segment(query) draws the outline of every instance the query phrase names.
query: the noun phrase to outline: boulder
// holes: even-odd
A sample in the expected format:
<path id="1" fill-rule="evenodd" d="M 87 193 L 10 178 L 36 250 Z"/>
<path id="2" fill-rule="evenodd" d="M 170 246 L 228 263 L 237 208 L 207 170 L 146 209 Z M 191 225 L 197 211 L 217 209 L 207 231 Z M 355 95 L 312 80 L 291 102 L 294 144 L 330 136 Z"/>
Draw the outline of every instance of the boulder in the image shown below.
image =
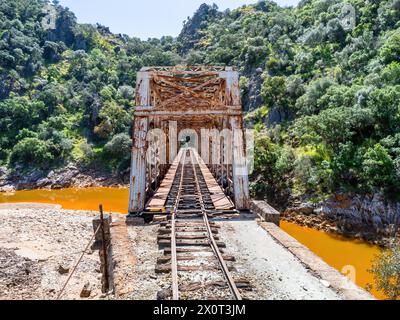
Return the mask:
<path id="1" fill-rule="evenodd" d="M 289 213 L 309 215 L 314 213 L 314 205 L 309 203 L 303 203 L 299 205 L 301 206 L 288 208 L 285 212 L 285 214 Z"/>
<path id="2" fill-rule="evenodd" d="M 34 170 L 27 174 L 26 178 L 27 182 L 35 182 L 39 180 L 39 179 L 43 177 L 43 172 L 39 170 Z"/>
<path id="3" fill-rule="evenodd" d="M 320 283 L 326 287 L 328 288 L 332 286 L 331 285 L 330 282 L 326 281 L 327 280 L 320 279 Z"/>
<path id="4" fill-rule="evenodd" d="M 374 215 L 372 218 L 372 223 L 374 227 L 374 228 L 378 230 L 383 228 L 383 225 L 381 217 L 377 215 Z"/>
<path id="5" fill-rule="evenodd" d="M 332 215 L 333 211 L 329 206 L 323 205 L 315 209 L 314 210 L 314 214 L 323 216 L 328 217 L 330 217 Z"/>
<path id="6" fill-rule="evenodd" d="M 7 175 L 8 173 L 8 171 L 6 167 L 0 167 L 0 177 L 3 176 Z"/>
<path id="7" fill-rule="evenodd" d="M 39 188 L 43 188 L 51 184 L 51 180 L 47 178 L 42 178 L 44 179 L 40 179 L 36 182 L 36 186 Z"/>
<path id="8" fill-rule="evenodd" d="M 4 186 L 0 187 L 0 192 L 13 192 L 15 191 L 15 187 L 13 185 L 5 184 L 7 185 L 2 185 Z"/>

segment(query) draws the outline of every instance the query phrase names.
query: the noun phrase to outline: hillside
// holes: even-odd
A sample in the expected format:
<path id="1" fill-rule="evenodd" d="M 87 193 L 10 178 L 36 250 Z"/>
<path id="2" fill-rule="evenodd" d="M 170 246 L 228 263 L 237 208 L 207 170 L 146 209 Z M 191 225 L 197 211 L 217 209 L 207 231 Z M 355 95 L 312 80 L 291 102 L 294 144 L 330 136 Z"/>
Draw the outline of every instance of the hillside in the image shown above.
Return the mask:
<path id="1" fill-rule="evenodd" d="M 78 24 L 73 13 L 55 3 L 55 29 L 49 29 L 43 21 L 46 16 L 44 0 L 2 0 L 0 6 L 0 164 L 15 170 L 35 168 L 46 170 L 75 162 L 82 166 L 101 168 L 116 173 L 125 172 L 129 165 L 130 128 L 134 107 L 134 92 L 136 72 L 143 66 L 184 64 L 233 65 L 239 67 L 244 107 L 248 124 L 257 130 L 255 169 L 252 188 L 255 195 L 266 197 L 281 208 L 299 198 L 317 200 L 335 192 L 382 193 L 388 199 L 395 199 L 400 189 L 400 0 L 365 1 L 357 0 L 347 1 L 355 7 L 355 25 L 348 27 L 343 23 L 348 15 L 346 10 L 342 11 L 345 1 L 315 0 L 302 1 L 297 8 L 282 8 L 270 1 L 261 1 L 256 4 L 222 12 L 215 6 L 202 5 L 194 15 L 185 22 L 181 33 L 177 38 L 167 37 L 145 41 L 111 33 L 106 27 Z"/>

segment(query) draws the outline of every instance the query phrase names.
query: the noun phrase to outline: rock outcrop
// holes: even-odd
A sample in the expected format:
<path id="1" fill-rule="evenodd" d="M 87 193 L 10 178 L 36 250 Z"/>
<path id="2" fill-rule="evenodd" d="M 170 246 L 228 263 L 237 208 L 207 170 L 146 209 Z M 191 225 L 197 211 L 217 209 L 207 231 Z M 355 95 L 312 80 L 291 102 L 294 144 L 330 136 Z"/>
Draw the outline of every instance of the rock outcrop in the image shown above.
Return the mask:
<path id="1" fill-rule="evenodd" d="M 128 171 L 121 175 L 116 175 L 98 170 L 81 167 L 74 164 L 70 164 L 62 168 L 48 171 L 44 171 L 33 169 L 27 172 L 23 172 L 17 169 L 12 172 L 3 167 L 0 167 L 0 192 L 7 192 L 15 190 L 20 190 L 41 189 L 45 188 L 50 189 L 58 189 L 72 187 L 77 187 L 82 188 L 87 187 L 110 186 L 118 186 L 127 185 L 129 181 L 129 173 Z"/>
<path id="2" fill-rule="evenodd" d="M 286 209 L 282 216 L 283 219 L 289 221 L 305 226 L 320 229 L 329 232 L 334 232 L 353 237 L 361 238 L 370 242 L 385 245 L 389 244 L 397 235 L 400 225 L 400 203 L 386 203 L 381 195 L 376 194 L 371 196 L 349 195 L 338 194 L 325 201 L 316 204 L 310 203 L 303 203 L 297 206 Z"/>
<path id="3" fill-rule="evenodd" d="M 203 3 L 199 8 L 194 14 L 193 17 L 188 17 L 187 21 L 185 21 L 182 31 L 178 37 L 178 41 L 182 44 L 181 53 L 186 53 L 195 47 L 195 46 L 202 36 L 200 31 L 206 26 L 207 22 L 215 18 L 222 13 L 218 12 L 218 8 L 215 4 L 209 5 Z"/>

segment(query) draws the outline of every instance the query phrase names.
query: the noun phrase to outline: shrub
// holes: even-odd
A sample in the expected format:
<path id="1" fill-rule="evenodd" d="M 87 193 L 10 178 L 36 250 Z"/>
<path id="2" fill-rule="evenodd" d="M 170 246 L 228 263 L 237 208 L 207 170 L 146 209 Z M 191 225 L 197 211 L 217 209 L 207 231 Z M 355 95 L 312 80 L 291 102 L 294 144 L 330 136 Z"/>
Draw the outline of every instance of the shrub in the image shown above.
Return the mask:
<path id="1" fill-rule="evenodd" d="M 80 141 L 78 145 L 76 145 L 73 151 L 73 155 L 75 160 L 85 165 L 89 165 L 93 164 L 96 160 L 96 154 L 91 144 L 90 144 L 85 140 L 81 141 Z"/>
<path id="2" fill-rule="evenodd" d="M 395 166 L 393 160 L 388 153 L 388 152 L 381 144 L 377 144 L 372 148 L 368 149 L 364 156 L 363 167 L 363 174 L 367 185 L 373 190 L 386 189 L 395 187 L 396 182 L 395 177 Z"/>
<path id="3" fill-rule="evenodd" d="M 374 260 L 372 267 L 369 271 L 374 275 L 375 282 L 375 286 L 378 291 L 382 291 L 388 298 L 393 300 L 400 299 L 400 245 L 398 244 L 391 250 L 383 250 L 379 256 Z"/>
<path id="4" fill-rule="evenodd" d="M 394 61 L 399 61 L 400 57 L 400 32 L 396 32 L 390 36 L 380 50 L 379 54 L 384 63 L 390 63 Z"/>
<path id="5" fill-rule="evenodd" d="M 130 163 L 132 140 L 126 133 L 116 134 L 105 146 L 104 149 L 105 155 L 109 158 L 107 158 L 112 168 L 118 172 L 121 172 L 125 170 L 129 167 Z"/>
<path id="6" fill-rule="evenodd" d="M 131 122 L 131 117 L 130 113 L 121 106 L 113 102 L 105 105 L 100 112 L 100 119 L 102 119 L 101 123 L 95 128 L 95 132 L 100 138 L 105 138 L 111 135 L 121 133 L 127 130 Z"/>
<path id="7" fill-rule="evenodd" d="M 130 154 L 130 152 L 132 144 L 132 140 L 127 134 L 123 133 L 115 135 L 104 147 L 106 153 L 115 159 L 122 158 Z"/>
<path id="8" fill-rule="evenodd" d="M 287 105 L 287 96 L 285 78 L 283 77 L 278 76 L 274 77 L 266 77 L 262 86 L 261 94 L 267 106 L 271 108 L 277 105 L 284 107 Z"/>
<path id="9" fill-rule="evenodd" d="M 48 168 L 54 159 L 53 155 L 52 155 L 46 142 L 37 138 L 25 138 L 16 144 L 12 150 L 10 157 L 10 165 L 14 166 L 21 163 L 24 167 L 29 167 Z"/>
<path id="10" fill-rule="evenodd" d="M 294 156 L 292 150 L 289 148 L 272 143 L 268 136 L 260 136 L 256 138 L 254 154 L 254 164 L 253 179 L 257 182 L 251 187 L 256 194 L 262 195 L 261 194 L 265 195 L 272 201 L 280 201 L 287 197 L 287 190 L 290 184 L 289 176 L 293 169 Z"/>

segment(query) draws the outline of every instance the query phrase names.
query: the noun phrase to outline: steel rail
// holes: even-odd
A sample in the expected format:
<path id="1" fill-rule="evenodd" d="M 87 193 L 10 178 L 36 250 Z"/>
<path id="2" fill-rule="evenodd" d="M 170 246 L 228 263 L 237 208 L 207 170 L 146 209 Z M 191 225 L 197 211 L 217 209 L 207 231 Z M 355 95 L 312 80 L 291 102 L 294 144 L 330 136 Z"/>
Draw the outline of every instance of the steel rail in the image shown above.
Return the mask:
<path id="1" fill-rule="evenodd" d="M 199 197 L 199 201 L 201 206 L 201 210 L 203 215 L 203 219 L 206 226 L 207 231 L 209 240 L 213 251 L 217 258 L 220 264 L 221 268 L 228 283 L 229 288 L 235 299 L 236 300 L 243 300 L 233 278 L 230 272 L 215 240 L 210 226 L 202 195 L 200 186 L 195 165 L 193 159 L 193 153 L 192 149 L 189 149 L 194 175 L 195 182 L 197 190 Z M 196 163 L 199 163 L 196 158 Z"/>
<path id="2" fill-rule="evenodd" d="M 182 167 L 181 168 L 181 173 L 178 191 L 175 202 L 174 207 L 171 218 L 171 262 L 172 284 L 172 300 L 179 300 L 178 274 L 177 273 L 177 263 L 176 240 L 176 228 L 175 224 L 176 220 L 175 219 L 178 209 L 178 207 L 181 195 L 183 182 L 184 168 L 186 160 L 186 150 L 182 149 L 183 150 L 183 154 L 180 159 Z"/>

